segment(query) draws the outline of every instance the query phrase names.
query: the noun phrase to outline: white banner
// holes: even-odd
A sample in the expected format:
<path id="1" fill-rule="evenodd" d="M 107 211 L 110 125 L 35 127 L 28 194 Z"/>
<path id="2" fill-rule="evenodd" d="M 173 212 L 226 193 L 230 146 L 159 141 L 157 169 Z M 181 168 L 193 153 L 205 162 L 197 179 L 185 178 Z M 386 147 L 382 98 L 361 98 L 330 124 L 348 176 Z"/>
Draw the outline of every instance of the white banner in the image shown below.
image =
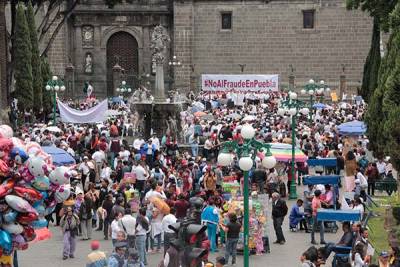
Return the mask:
<path id="1" fill-rule="evenodd" d="M 277 91 L 279 90 L 279 75 L 244 75 L 206 74 L 202 74 L 202 91 L 236 91 L 247 92 L 251 91 L 254 92 Z"/>
<path id="2" fill-rule="evenodd" d="M 57 101 L 60 112 L 61 121 L 65 122 L 74 123 L 96 123 L 105 121 L 107 119 L 108 103 L 107 99 L 106 99 L 95 106 L 89 109 L 85 110 L 77 110 L 70 107 L 58 100 Z"/>

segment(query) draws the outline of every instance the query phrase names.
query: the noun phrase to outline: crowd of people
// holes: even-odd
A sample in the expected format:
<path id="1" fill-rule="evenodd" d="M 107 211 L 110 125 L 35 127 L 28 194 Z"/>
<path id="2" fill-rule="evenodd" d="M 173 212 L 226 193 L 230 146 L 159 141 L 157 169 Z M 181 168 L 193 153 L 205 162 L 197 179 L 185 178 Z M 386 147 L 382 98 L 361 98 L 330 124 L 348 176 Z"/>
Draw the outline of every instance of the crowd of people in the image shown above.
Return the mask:
<path id="1" fill-rule="evenodd" d="M 52 131 L 34 124 L 22 127 L 16 134 L 21 140 L 38 142 L 43 146 L 54 145 L 65 150 L 75 158 L 77 164 L 71 168 L 73 190 L 68 200 L 58 205 L 54 214 L 48 215 L 46 219 L 61 227 L 64 239 L 63 259 L 74 258 L 77 237 L 90 241 L 93 230 L 103 232 L 105 240 L 111 239 L 114 250 L 109 259 L 100 251 L 98 241 L 92 241 L 88 266 L 130 267 L 148 265 L 147 255 L 154 253 L 164 253 L 163 267 L 172 266 L 175 259 L 167 252 L 176 234 L 168 226 L 185 218 L 191 209 L 190 197 L 199 197 L 203 199 L 202 221 L 207 227 L 208 249 L 212 253 L 225 246 L 224 257 L 218 259 L 214 266 L 222 266 L 230 260 L 232 264 L 236 264 L 236 252 L 242 230 L 243 218 L 227 211 L 224 205 L 227 200 L 223 187 L 224 177 L 230 177 L 241 185 L 246 182 L 250 183 L 252 195 L 267 193 L 271 197 L 273 226 L 276 234 L 276 244 L 284 245 L 286 241 L 282 229 L 283 221 L 288 213 L 290 229 L 294 231 L 303 230 L 311 233 L 311 243 L 316 245 L 315 232 L 320 231 L 320 243 L 324 248 L 312 247 L 301 256 L 302 266 L 322 266 L 330 253 L 332 245 L 324 240 L 324 223 L 316 223 L 316 211 L 320 208 L 330 208 L 335 204 L 333 195 L 337 193 L 331 185 L 306 186 L 303 199 L 299 199 L 289 211 L 284 199 L 291 189 L 290 184 L 293 179 L 300 185 L 304 176 L 311 173 L 321 174 L 324 170 L 308 167 L 306 162 L 297 162 L 293 178 L 290 162 L 279 162 L 274 168 L 266 169 L 262 166 L 260 158 L 256 157 L 249 181 L 245 181 L 236 156 L 229 167 L 218 166 L 217 157 L 223 143 L 232 139 L 239 145 L 245 143 L 240 131 L 244 124 L 249 123 L 257 130 L 255 139 L 267 143 L 292 143 L 291 135 L 290 116 L 276 115 L 281 99 L 286 98 L 287 93 L 266 95 L 261 99 L 246 99 L 235 104 L 227 95 L 217 96 L 201 95 L 181 115 L 182 135 L 168 131 L 162 136 L 153 135 L 145 139 L 137 127 L 132 130 L 132 137 L 126 136 L 132 124 L 132 114 L 125 112 L 103 124 L 80 126 L 58 122 L 58 131 Z M 296 128 L 295 143 L 308 158 L 337 158 L 337 167 L 328 168 L 326 172 L 344 175 L 344 190 L 355 193 L 355 198 L 348 204 L 351 209 L 363 209 L 367 194 L 374 195 L 376 181 L 395 174 L 388 158 L 375 160 L 367 150 L 368 140 L 365 136 L 350 139 L 340 135 L 336 127 L 345 121 L 362 120 L 365 106 L 356 104 L 344 107 L 334 105 L 328 109 L 314 110 L 311 120 L 309 115 L 300 114 Z M 352 260 L 358 267 L 371 261 L 366 248 L 368 231 L 356 226 L 343 223 L 344 236 L 338 243 L 353 246 Z M 387 258 L 392 266 L 398 266 L 398 247 L 393 247 L 391 252 L 381 255 L 382 260 Z M 266 254 L 269 250 L 269 242 L 260 242 L 258 251 Z M 195 103 L 201 103 L 200 108 L 207 116 L 195 116 L 200 106 Z M 181 144 L 189 145 L 190 149 L 182 149 Z M 252 120 L 242 120 L 247 116 L 253 116 Z M 164 204 L 168 207 L 168 212 L 164 212 Z M 154 198 L 162 200 L 161 205 Z"/>

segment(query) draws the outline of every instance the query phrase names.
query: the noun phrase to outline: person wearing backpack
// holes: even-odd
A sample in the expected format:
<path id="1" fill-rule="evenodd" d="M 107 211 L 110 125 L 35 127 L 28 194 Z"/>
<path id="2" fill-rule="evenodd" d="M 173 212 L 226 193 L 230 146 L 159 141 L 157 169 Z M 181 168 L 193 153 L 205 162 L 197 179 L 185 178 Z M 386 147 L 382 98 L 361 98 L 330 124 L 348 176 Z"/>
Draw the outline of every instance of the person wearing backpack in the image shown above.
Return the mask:
<path id="1" fill-rule="evenodd" d="M 280 197 L 279 193 L 275 192 L 272 195 L 272 214 L 274 229 L 276 234 L 277 240 L 273 243 L 276 244 L 281 244 L 281 245 L 285 244 L 285 238 L 283 234 L 282 228 L 282 224 L 285 216 L 287 215 L 288 209 L 288 208 L 285 201 Z"/>
<path id="2" fill-rule="evenodd" d="M 150 226 L 148 218 L 146 216 L 146 208 L 142 207 L 139 211 L 138 217 L 136 219 L 136 224 L 135 228 L 136 234 L 136 241 L 135 239 L 137 249 L 139 254 L 140 262 L 144 264 L 145 265 L 147 265 L 146 250 L 146 239 L 147 233 L 149 230 Z"/>

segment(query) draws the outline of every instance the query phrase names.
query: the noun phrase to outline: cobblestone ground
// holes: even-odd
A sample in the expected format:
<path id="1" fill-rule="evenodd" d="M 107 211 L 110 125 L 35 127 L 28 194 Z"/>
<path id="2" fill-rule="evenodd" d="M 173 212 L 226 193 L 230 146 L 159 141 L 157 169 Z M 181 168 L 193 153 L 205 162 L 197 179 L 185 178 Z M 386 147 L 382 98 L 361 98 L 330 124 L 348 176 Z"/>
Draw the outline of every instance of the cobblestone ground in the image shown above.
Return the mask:
<path id="1" fill-rule="evenodd" d="M 90 251 L 90 241 L 77 240 L 77 250 L 74 259 L 62 260 L 62 238 L 60 229 L 55 227 L 50 227 L 54 237 L 50 240 L 37 243 L 30 246 L 29 250 L 25 251 L 19 252 L 19 267 L 60 267 L 85 266 L 87 255 Z M 275 240 L 275 235 L 273 229 L 272 220 L 268 220 L 269 234 L 271 249 L 271 253 L 259 256 L 250 256 L 250 267 L 292 267 L 300 265 L 299 260 L 300 254 L 310 246 L 310 235 L 303 232 L 299 232 L 293 233 L 288 230 L 288 217 L 286 217 L 283 228 L 285 237 L 287 241 L 285 245 L 276 245 L 271 243 Z M 110 255 L 112 249 L 111 240 L 105 241 L 101 232 L 93 232 L 93 239 L 99 240 L 101 244 L 101 249 Z M 162 254 L 148 254 L 149 267 L 156 267 L 162 258 Z M 340 238 L 341 230 L 336 234 L 327 233 L 325 240 L 335 242 Z M 221 248 L 219 253 L 211 254 L 210 259 L 213 260 L 216 256 L 223 255 L 225 249 Z M 242 256 L 238 256 L 237 262 L 237 266 L 243 266 Z M 290 208 L 294 201 L 288 201 L 288 207 Z M 317 242 L 320 236 L 317 234 Z M 298 189 L 299 194 L 302 189 Z M 269 211 L 271 206 L 269 202 Z"/>

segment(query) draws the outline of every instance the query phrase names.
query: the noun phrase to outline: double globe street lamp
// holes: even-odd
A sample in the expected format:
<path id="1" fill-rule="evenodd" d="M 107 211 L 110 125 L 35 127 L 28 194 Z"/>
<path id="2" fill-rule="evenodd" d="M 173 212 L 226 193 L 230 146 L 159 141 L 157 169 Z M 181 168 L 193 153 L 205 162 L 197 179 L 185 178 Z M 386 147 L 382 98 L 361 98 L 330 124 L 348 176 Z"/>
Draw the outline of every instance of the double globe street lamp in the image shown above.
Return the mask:
<path id="1" fill-rule="evenodd" d="M 332 90 L 326 85 L 324 80 L 321 80 L 319 83 L 314 81 L 315 80 L 311 79 L 309 81 L 300 92 L 301 92 L 302 95 L 309 95 L 310 101 L 310 108 L 312 111 L 314 103 L 314 95 L 316 98 L 320 97 L 322 101 L 322 99 L 325 92 L 329 93 Z M 310 122 L 312 119 L 312 115 L 310 112 Z"/>
<path id="2" fill-rule="evenodd" d="M 289 96 L 287 100 L 281 102 L 281 106 L 276 113 L 280 116 L 284 116 L 286 114 L 291 116 L 291 141 L 292 145 L 291 166 L 291 173 L 292 179 L 290 185 L 290 190 L 289 199 L 297 199 L 297 194 L 295 176 L 295 162 L 296 132 L 296 118 L 299 112 L 306 116 L 309 114 L 309 109 L 307 108 L 305 103 L 297 99 L 298 95 L 294 92 L 289 92 L 288 96 Z"/>
<path id="3" fill-rule="evenodd" d="M 116 90 L 117 92 L 122 94 L 122 96 L 126 93 L 131 93 L 132 91 L 132 90 L 126 83 L 126 81 L 122 81 L 120 86 L 116 88 Z"/>
<path id="4" fill-rule="evenodd" d="M 51 80 L 48 81 L 45 87 L 46 91 L 51 91 L 53 94 L 53 124 L 55 127 L 56 123 L 56 108 L 57 102 L 56 104 L 57 93 L 65 91 L 66 88 L 62 80 L 60 80 L 58 76 L 53 76 Z"/>
<path id="5" fill-rule="evenodd" d="M 229 141 L 222 143 L 222 151 L 218 156 L 218 164 L 221 166 L 231 166 L 235 153 L 239 158 L 238 164 L 244 175 L 243 197 L 244 211 L 244 220 L 243 224 L 244 228 L 244 267 L 249 267 L 249 194 L 249 171 L 253 168 L 255 159 L 257 152 L 267 150 L 261 164 L 266 168 L 271 170 L 276 164 L 276 160 L 270 151 L 271 145 L 260 142 L 254 139 L 256 131 L 250 124 L 244 124 L 241 129 L 241 134 L 245 141 L 241 146 L 235 141 Z"/>

